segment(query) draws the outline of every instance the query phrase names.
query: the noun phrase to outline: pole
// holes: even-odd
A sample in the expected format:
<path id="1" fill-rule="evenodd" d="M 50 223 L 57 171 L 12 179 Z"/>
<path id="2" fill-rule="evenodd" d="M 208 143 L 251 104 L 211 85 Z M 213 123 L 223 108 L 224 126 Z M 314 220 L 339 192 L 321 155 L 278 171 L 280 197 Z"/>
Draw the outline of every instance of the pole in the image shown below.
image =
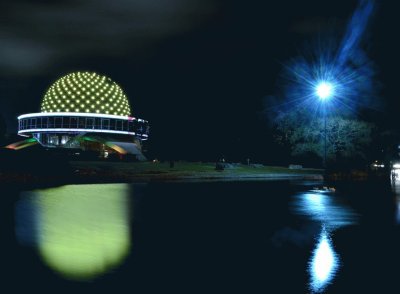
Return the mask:
<path id="1" fill-rule="evenodd" d="M 326 110 L 324 106 L 324 155 L 323 166 L 325 170 L 326 168 L 326 156 L 327 150 L 326 146 L 327 134 L 327 129 L 326 114 Z"/>

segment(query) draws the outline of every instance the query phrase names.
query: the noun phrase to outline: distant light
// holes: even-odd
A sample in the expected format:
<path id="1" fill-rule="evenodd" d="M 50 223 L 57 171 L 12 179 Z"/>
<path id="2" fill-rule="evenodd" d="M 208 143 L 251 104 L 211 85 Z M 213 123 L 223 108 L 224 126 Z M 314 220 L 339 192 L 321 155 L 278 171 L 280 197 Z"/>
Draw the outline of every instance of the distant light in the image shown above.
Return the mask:
<path id="1" fill-rule="evenodd" d="M 396 169 L 400 169 L 400 164 L 398 163 L 394 164 L 393 163 L 393 168 Z"/>
<path id="2" fill-rule="evenodd" d="M 316 94 L 321 100 L 325 100 L 329 98 L 333 95 L 333 86 L 331 83 L 327 82 L 320 82 L 316 87 Z"/>
<path id="3" fill-rule="evenodd" d="M 377 167 L 384 168 L 385 167 L 384 164 L 379 164 L 375 163 L 374 162 L 373 167 Z"/>

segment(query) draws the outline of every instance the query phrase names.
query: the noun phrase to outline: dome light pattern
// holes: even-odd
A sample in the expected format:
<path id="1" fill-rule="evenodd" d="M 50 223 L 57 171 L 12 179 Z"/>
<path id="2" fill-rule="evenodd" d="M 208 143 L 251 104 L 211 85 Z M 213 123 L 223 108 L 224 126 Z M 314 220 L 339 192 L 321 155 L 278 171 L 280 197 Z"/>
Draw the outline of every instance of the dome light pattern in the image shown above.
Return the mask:
<path id="1" fill-rule="evenodd" d="M 67 75 L 59 79 L 49 87 L 45 95 L 41 105 L 41 112 L 47 113 L 52 112 L 69 112 L 86 113 L 107 114 L 123 116 L 130 116 L 131 111 L 127 97 L 119 86 L 109 78 L 92 72 L 75 72 Z"/>

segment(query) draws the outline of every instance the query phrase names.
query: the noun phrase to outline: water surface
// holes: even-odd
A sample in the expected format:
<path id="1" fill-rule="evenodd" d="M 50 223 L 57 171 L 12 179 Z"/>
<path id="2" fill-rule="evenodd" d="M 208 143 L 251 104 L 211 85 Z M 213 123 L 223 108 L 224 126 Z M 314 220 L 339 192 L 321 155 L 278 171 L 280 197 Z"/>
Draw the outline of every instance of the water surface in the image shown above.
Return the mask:
<path id="1" fill-rule="evenodd" d="M 313 189 L 322 184 L 310 182 L 268 181 L 267 182 L 181 183 L 71 185 L 39 189 L 25 189 L 10 186 L 4 187 L 2 211 L 4 218 L 2 233 L 3 262 L 5 286 L 11 286 L 17 291 L 42 291 L 90 293 L 103 293 L 122 290 L 137 293 L 336 293 L 382 291 L 386 293 L 397 292 L 397 265 L 400 260 L 399 202 L 396 194 L 400 189 L 396 182 L 355 183 L 339 185 L 336 193 L 327 193 Z"/>

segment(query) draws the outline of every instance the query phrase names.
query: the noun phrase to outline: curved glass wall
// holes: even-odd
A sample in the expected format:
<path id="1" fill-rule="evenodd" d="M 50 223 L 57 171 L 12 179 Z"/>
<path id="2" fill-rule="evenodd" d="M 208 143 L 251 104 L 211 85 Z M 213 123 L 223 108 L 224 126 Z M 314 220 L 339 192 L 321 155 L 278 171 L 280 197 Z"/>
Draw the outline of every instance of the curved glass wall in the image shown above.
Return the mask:
<path id="1" fill-rule="evenodd" d="M 81 133 L 83 132 L 106 133 L 135 135 L 143 140 L 147 139 L 149 131 L 148 121 L 129 117 L 116 116 L 110 115 L 83 114 L 77 113 L 70 113 L 48 114 L 39 113 L 37 114 L 24 115 L 19 117 L 18 134 L 27 134 L 49 132 Z"/>

